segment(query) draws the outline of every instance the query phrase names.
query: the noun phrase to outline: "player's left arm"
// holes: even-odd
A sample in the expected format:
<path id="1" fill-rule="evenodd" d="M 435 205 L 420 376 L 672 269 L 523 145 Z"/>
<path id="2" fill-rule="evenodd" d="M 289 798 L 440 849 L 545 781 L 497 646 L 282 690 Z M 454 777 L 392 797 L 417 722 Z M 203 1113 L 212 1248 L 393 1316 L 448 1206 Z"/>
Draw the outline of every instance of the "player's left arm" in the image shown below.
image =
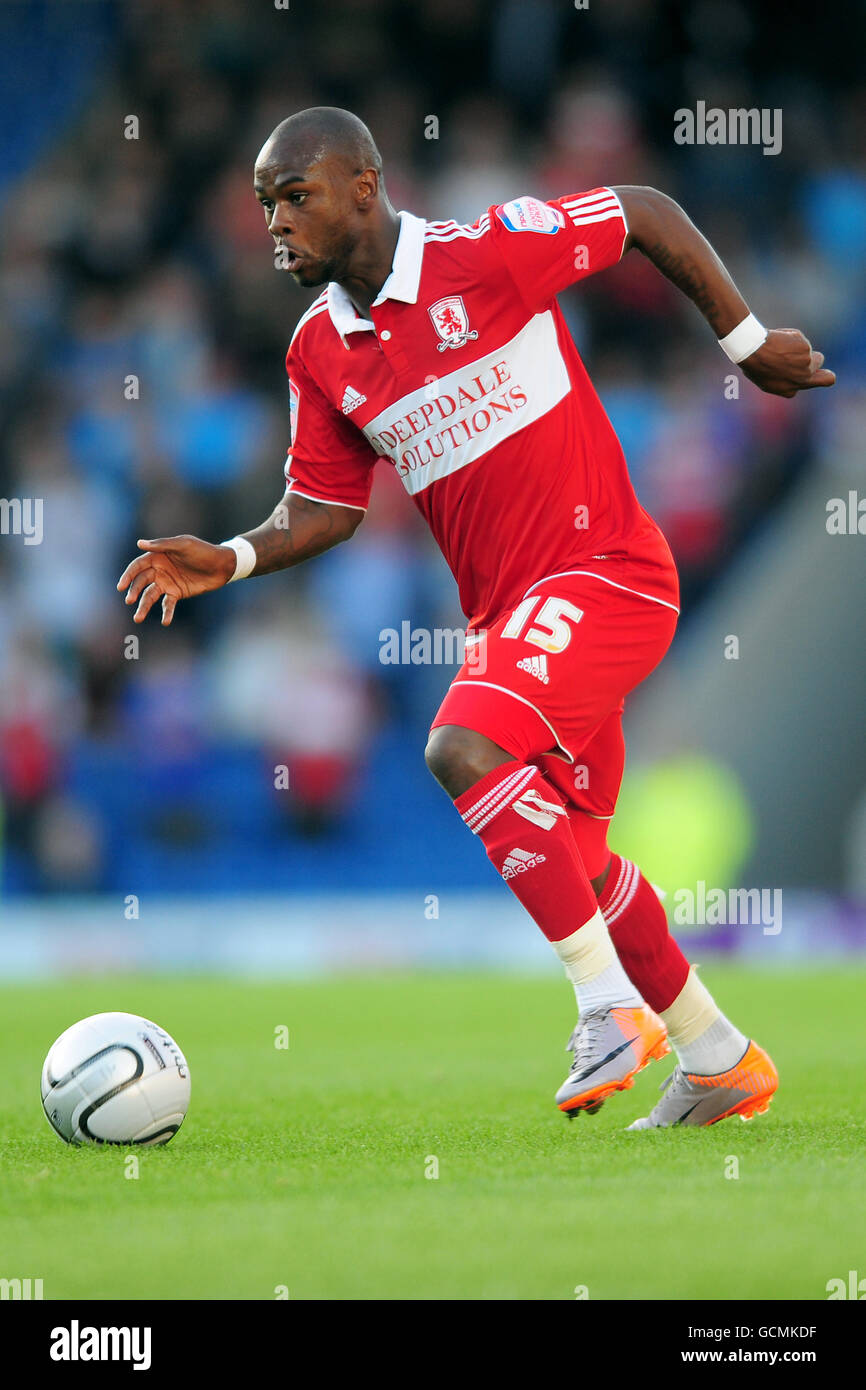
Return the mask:
<path id="1" fill-rule="evenodd" d="M 634 246 L 696 304 L 718 337 L 723 339 L 749 316 L 749 308 L 716 252 L 678 204 L 668 196 L 650 187 L 628 186 L 613 189 L 622 204 L 628 230 L 622 253 Z M 738 363 L 745 375 L 765 392 L 791 398 L 800 390 L 834 385 L 835 373 L 823 367 L 824 355 L 814 350 L 805 335 L 797 329 L 770 329 L 763 343 Z"/>

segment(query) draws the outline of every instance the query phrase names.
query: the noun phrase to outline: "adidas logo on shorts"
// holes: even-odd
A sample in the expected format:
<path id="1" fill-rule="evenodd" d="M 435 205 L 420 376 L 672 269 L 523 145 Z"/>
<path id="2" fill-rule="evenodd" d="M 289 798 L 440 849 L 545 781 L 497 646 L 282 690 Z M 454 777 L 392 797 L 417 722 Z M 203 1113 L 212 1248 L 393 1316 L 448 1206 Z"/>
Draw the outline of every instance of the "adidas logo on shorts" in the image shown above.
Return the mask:
<path id="1" fill-rule="evenodd" d="M 527 871 L 546 861 L 546 855 L 539 853 L 531 853 L 516 847 L 507 855 L 500 874 L 506 881 L 520 873 Z"/>
<path id="2" fill-rule="evenodd" d="M 549 684 L 549 678 L 546 655 L 528 657 L 518 660 L 516 664 L 517 668 L 525 671 L 545 684 Z"/>
<path id="3" fill-rule="evenodd" d="M 359 393 L 350 386 L 347 385 L 342 400 L 341 407 L 343 414 L 349 414 L 367 400 L 366 395 Z"/>

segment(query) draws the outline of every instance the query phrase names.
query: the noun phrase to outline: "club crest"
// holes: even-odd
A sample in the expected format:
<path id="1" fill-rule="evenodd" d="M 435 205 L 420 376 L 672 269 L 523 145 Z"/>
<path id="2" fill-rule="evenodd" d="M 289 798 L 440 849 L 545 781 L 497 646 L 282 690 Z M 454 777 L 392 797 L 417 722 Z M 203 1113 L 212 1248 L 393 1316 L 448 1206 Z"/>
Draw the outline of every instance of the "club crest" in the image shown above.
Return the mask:
<path id="1" fill-rule="evenodd" d="M 440 340 L 437 346 L 438 351 L 443 351 L 447 348 L 459 348 L 467 342 L 478 338 L 478 332 L 469 329 L 467 312 L 462 297 L 457 295 L 452 295 L 441 299 L 427 309 Z"/>

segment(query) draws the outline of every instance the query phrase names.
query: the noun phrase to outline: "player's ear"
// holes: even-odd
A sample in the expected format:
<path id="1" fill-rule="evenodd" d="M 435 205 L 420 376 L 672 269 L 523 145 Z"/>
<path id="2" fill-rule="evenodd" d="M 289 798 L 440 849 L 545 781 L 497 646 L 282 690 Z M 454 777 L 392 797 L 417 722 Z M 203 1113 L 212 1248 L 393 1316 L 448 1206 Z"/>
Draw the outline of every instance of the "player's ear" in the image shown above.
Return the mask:
<path id="1" fill-rule="evenodd" d="M 380 178 L 378 171 L 373 168 L 369 168 L 362 171 L 357 178 L 355 188 L 355 195 L 359 207 L 369 206 L 374 202 L 378 194 Z"/>

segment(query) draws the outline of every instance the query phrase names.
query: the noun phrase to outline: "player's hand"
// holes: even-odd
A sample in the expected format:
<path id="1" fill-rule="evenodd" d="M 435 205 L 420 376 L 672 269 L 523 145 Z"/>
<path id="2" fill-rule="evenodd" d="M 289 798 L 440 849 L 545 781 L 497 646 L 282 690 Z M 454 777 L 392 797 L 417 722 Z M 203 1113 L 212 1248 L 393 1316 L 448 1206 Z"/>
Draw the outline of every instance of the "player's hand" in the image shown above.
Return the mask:
<path id="1" fill-rule="evenodd" d="M 177 601 L 219 588 L 228 583 L 235 571 L 236 555 L 231 548 L 209 543 L 189 534 L 169 538 L 137 541 L 138 548 L 146 552 L 127 566 L 117 585 L 118 592 L 127 589 L 126 605 L 139 603 L 132 621 L 141 623 L 157 601 L 162 600 L 162 626 L 171 624 Z"/>
<path id="2" fill-rule="evenodd" d="M 836 381 L 835 373 L 823 367 L 824 355 L 814 350 L 806 337 L 797 329 L 775 329 L 770 331 L 763 345 L 738 365 L 745 375 L 763 391 L 790 398 L 800 390 L 832 386 Z"/>

